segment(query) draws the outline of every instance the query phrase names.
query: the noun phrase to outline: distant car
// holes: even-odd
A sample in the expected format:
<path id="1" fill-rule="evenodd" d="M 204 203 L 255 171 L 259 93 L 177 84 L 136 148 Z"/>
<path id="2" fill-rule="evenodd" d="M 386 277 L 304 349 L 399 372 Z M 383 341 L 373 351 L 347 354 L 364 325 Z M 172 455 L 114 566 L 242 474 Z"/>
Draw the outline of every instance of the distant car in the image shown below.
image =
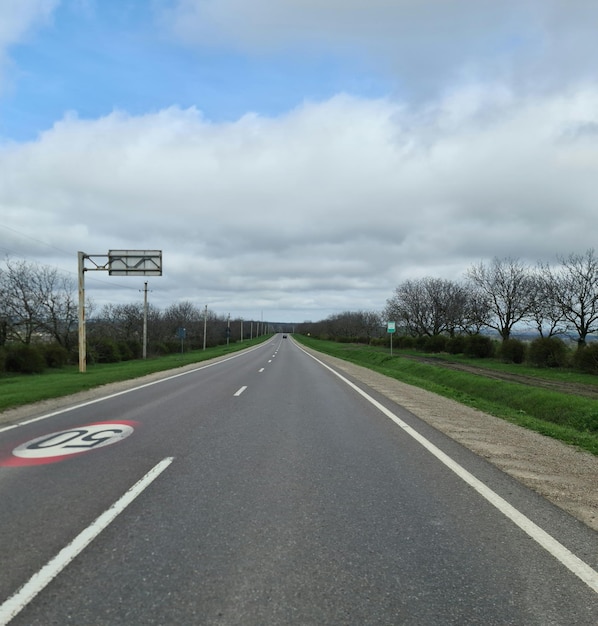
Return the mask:
<path id="1" fill-rule="evenodd" d="M 287 338 L 287 334 L 283 334 L 283 338 Z"/>

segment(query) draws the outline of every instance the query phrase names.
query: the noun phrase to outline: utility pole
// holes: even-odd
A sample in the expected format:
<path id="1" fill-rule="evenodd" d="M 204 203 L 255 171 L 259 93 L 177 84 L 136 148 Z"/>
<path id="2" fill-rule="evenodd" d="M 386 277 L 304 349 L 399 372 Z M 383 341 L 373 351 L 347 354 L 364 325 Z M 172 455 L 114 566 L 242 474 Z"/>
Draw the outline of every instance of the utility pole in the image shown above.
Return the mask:
<path id="1" fill-rule="evenodd" d="M 228 314 L 227 323 L 226 336 L 227 342 L 227 346 L 229 345 L 230 337 L 230 313 Z"/>
<path id="2" fill-rule="evenodd" d="M 144 290 L 143 288 L 144 296 L 143 321 L 143 337 L 142 356 L 143 360 L 147 358 L 147 342 L 148 304 L 148 283 L 147 280 L 144 284 Z"/>
<path id="3" fill-rule="evenodd" d="M 80 251 L 78 253 L 78 332 L 79 354 L 79 372 L 83 373 L 86 372 L 86 339 L 85 316 L 85 296 L 84 273 L 85 272 L 84 261 L 86 255 Z"/>
<path id="4" fill-rule="evenodd" d="M 242 343 L 243 339 L 243 320 L 241 317 L 240 322 L 240 340 Z"/>
<path id="5" fill-rule="evenodd" d="M 208 310 L 208 306 L 206 303 L 204 311 L 204 322 L 203 343 L 203 349 L 205 352 L 206 348 L 206 341 L 207 321 Z"/>

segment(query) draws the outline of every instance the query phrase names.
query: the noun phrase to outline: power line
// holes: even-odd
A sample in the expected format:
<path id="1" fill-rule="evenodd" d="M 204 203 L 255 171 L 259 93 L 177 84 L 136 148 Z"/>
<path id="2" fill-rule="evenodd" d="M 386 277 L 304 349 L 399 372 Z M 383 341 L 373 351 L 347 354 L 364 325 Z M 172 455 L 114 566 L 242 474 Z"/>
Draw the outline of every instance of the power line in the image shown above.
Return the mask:
<path id="1" fill-rule="evenodd" d="M 0 227 L 10 231 L 20 236 L 57 251 L 69 256 L 71 255 L 76 259 L 76 252 L 70 252 L 24 233 L 6 225 L 0 223 Z M 138 288 L 107 281 L 89 276 L 88 280 L 92 282 L 109 285 L 113 288 L 117 287 L 117 288 L 134 291 L 138 291 Z M 57 269 L 61 271 L 72 275 L 78 278 L 78 272 L 69 269 L 65 269 L 58 266 L 53 266 Z M 1 245 L 0 250 L 1 250 L 10 255 L 20 256 L 20 254 Z"/>

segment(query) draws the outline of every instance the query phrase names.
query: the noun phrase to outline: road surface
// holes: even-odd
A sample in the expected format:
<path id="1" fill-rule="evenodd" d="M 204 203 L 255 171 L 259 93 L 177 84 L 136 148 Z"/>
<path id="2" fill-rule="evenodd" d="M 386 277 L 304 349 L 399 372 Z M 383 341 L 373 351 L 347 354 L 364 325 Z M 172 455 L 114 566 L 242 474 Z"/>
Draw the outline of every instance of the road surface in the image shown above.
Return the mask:
<path id="1" fill-rule="evenodd" d="M 280 334 L 266 344 L 154 383 L 0 431 L 0 624 L 165 624 L 376 624 L 593 625 L 598 623 L 597 534 L 376 392 L 333 371 Z"/>

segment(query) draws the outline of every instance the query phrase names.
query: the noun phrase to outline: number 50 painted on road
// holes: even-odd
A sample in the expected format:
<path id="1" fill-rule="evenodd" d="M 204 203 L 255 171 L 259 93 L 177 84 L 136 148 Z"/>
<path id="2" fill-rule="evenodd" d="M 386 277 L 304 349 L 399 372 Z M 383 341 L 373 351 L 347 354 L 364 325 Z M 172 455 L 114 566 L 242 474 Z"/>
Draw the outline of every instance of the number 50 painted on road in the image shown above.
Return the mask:
<path id="1" fill-rule="evenodd" d="M 28 441 L 11 450 L 13 458 L 0 461 L 0 465 L 21 465 L 36 464 L 61 461 L 66 457 L 87 452 L 91 450 L 118 443 L 133 433 L 136 422 L 125 421 L 121 422 L 105 422 L 92 424 L 47 434 Z"/>

